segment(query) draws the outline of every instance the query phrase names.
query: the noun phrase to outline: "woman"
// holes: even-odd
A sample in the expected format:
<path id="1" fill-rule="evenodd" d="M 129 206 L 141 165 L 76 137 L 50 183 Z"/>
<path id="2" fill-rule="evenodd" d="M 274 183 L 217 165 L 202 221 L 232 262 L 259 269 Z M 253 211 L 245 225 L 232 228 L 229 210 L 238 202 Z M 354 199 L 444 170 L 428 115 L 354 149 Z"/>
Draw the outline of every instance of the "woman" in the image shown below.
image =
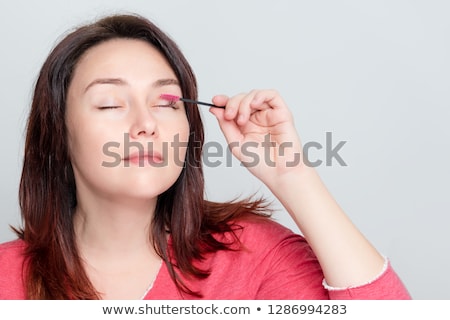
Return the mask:
<path id="1" fill-rule="evenodd" d="M 23 228 L 15 229 L 20 239 L 0 245 L 0 298 L 5 299 L 283 299 L 410 299 L 409 294 L 389 264 L 352 224 L 327 191 L 314 169 L 299 160 L 301 145 L 289 110 L 276 91 L 258 90 L 232 97 L 217 95 L 212 103 L 225 108 L 211 108 L 235 156 L 275 194 L 298 225 L 304 236 L 297 235 L 271 220 L 269 208 L 263 200 L 247 200 L 225 203 L 214 203 L 204 199 L 204 184 L 201 161 L 204 133 L 198 109 L 195 104 L 164 98 L 171 95 L 195 100 L 197 96 L 196 80 L 188 63 L 174 42 L 148 20 L 134 15 L 118 15 L 104 18 L 92 24 L 80 27 L 65 37 L 53 50 L 42 67 L 35 89 L 27 130 L 20 194 Z M 252 146 L 251 155 L 243 146 Z"/>

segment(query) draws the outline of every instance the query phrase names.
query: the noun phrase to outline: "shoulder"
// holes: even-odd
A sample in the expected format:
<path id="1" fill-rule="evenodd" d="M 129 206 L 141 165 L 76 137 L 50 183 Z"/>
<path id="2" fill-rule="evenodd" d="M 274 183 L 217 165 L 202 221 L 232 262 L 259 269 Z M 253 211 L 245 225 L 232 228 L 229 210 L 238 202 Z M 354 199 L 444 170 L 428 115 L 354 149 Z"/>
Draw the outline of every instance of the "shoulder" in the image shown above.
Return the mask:
<path id="1" fill-rule="evenodd" d="M 272 250 L 276 247 L 293 243 L 297 246 L 303 247 L 304 249 L 308 249 L 309 247 L 305 239 L 299 234 L 295 233 L 290 229 L 272 219 L 264 218 L 257 218 L 255 219 L 248 219 L 242 220 L 236 223 L 239 227 L 237 233 L 239 239 L 244 246 L 245 247 L 252 247 L 256 248 L 261 247 L 267 250 Z"/>
<path id="2" fill-rule="evenodd" d="M 25 241 L 19 239 L 6 242 L 0 244 L 0 265 L 3 269 L 5 266 L 9 266 L 18 262 L 22 263 L 26 246 Z"/>
<path id="3" fill-rule="evenodd" d="M 239 222 L 241 229 L 238 235 L 242 246 L 242 249 L 253 253 L 253 257 L 258 256 L 266 262 L 273 265 L 274 264 L 279 265 L 290 266 L 294 269 L 308 269 L 318 271 L 318 268 L 312 268 L 311 264 L 318 265 L 316 257 L 309 244 L 302 235 L 294 232 L 290 229 L 279 223 L 271 219 L 256 219 L 254 220 L 247 220 Z"/>
<path id="4" fill-rule="evenodd" d="M 324 299 L 327 295 L 322 284 L 323 274 L 316 257 L 304 237 L 272 219 L 262 218 L 245 218 L 234 223 L 236 236 L 240 242 L 238 250 L 224 251 L 217 252 L 206 267 L 212 271 L 209 282 L 223 283 L 225 279 L 235 279 L 226 286 L 233 288 L 227 293 L 224 286 L 220 286 L 221 290 L 221 297 L 229 297 L 251 299 Z M 237 296 L 236 292 L 240 292 L 241 296 Z"/>
<path id="5" fill-rule="evenodd" d="M 15 251 L 22 251 L 24 250 L 26 246 L 24 241 L 19 239 L 15 239 L 17 240 L 7 241 L 9 242 L 0 243 L 0 254 L 5 253 L 11 253 Z"/>
<path id="6" fill-rule="evenodd" d="M 23 280 L 23 276 L 24 256 L 26 245 L 22 240 L 14 240 L 0 244 L 0 299 L 24 299 Z"/>

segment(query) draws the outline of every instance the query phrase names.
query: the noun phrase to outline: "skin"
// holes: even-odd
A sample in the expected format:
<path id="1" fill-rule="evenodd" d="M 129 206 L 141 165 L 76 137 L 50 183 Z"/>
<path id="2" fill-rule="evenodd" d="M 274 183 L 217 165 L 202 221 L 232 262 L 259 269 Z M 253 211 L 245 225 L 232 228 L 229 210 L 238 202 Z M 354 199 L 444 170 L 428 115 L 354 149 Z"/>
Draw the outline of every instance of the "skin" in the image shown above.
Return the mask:
<path id="1" fill-rule="evenodd" d="M 124 158 L 127 151 L 123 148 L 123 134 L 129 134 L 130 141 L 146 144 L 152 142 L 156 150 L 163 152 L 163 142 L 172 142 L 177 134 L 179 141 L 188 141 L 188 124 L 182 103 L 177 103 L 178 109 L 156 106 L 165 102 L 158 99 L 161 94 L 182 95 L 177 85 L 154 86 L 160 79 L 175 79 L 173 72 L 160 54 L 149 45 L 139 40 L 110 40 L 90 49 L 77 65 L 69 91 L 67 106 L 67 122 L 70 152 L 77 186 L 78 205 L 74 220 L 77 241 L 89 278 L 105 299 L 139 299 L 156 276 L 161 262 L 149 243 L 149 226 L 156 202 L 156 197 L 174 183 L 181 170 L 173 151 L 163 156 L 168 165 L 163 167 L 131 165 L 125 168 L 123 160 L 117 167 L 104 167 L 100 163 L 112 160 L 103 151 L 103 146 L 110 141 L 121 142 L 121 148 L 115 150 Z M 212 102 L 226 109 L 211 108 L 210 112 L 215 116 L 228 143 L 241 146 L 249 142 L 256 143 L 252 151 L 264 160 L 267 149 L 262 144 L 269 133 L 274 146 L 270 148 L 271 166 L 265 161 L 259 161 L 248 169 L 267 186 L 281 202 L 297 224 L 315 252 L 323 269 L 327 283 L 335 287 L 346 287 L 360 285 L 371 280 L 381 272 L 384 259 L 351 222 L 326 188 L 316 171 L 301 161 L 295 166 L 287 166 L 302 149 L 291 113 L 279 94 L 272 90 L 255 90 L 231 97 L 220 95 L 214 97 Z M 240 148 L 233 148 L 232 152 L 241 161 L 251 161 Z M 120 78 L 122 82 L 92 84 L 95 79 Z M 121 105 L 116 109 L 98 109 L 103 105 Z M 179 151 L 178 158 L 184 158 L 184 151 Z"/>
<path id="2" fill-rule="evenodd" d="M 76 182 L 78 203 L 74 219 L 77 241 L 89 277 L 98 291 L 102 292 L 105 299 L 137 299 L 143 294 L 158 272 L 161 262 L 149 242 L 149 226 L 158 195 L 168 189 L 176 180 L 182 169 L 181 165 L 185 157 L 185 148 L 164 148 L 164 143 L 171 143 L 177 137 L 178 141 L 188 142 L 189 128 L 183 105 L 180 101 L 173 108 L 165 101 L 160 99 L 161 94 L 181 95 L 181 88 L 175 83 L 176 76 L 161 54 L 142 40 L 109 40 L 87 51 L 77 65 L 68 92 L 66 120 L 68 131 L 69 149 Z M 145 151 L 153 149 L 151 156 L 127 159 L 130 155 L 139 151 L 137 144 Z M 116 144 L 105 154 L 104 145 L 112 142 Z M 101 164 L 114 162 L 116 157 L 120 160 L 112 166 L 105 166 Z"/>
<path id="3" fill-rule="evenodd" d="M 298 226 L 316 254 L 323 270 L 328 285 L 339 288 L 361 285 L 374 279 L 382 270 L 384 259 L 351 222 L 329 192 L 314 168 L 305 165 L 303 161 L 292 167 L 285 164 L 295 162 L 295 154 L 302 154 L 301 142 L 294 125 L 293 118 L 286 104 L 277 92 L 272 90 L 255 90 L 248 93 L 238 95 L 230 98 L 226 96 L 215 96 L 212 102 L 220 106 L 227 105 L 225 110 L 215 108 L 210 110 L 216 117 L 228 143 L 241 146 L 249 142 L 257 142 L 259 147 L 251 150 L 264 160 L 265 149 L 262 144 L 269 133 L 274 146 L 270 148 L 272 165 L 269 161 L 258 161 L 255 166 L 249 167 L 250 171 L 266 185 L 281 202 Z M 240 161 L 250 161 L 238 148 L 232 148 L 234 154 Z M 288 148 L 280 147 L 288 144 Z"/>

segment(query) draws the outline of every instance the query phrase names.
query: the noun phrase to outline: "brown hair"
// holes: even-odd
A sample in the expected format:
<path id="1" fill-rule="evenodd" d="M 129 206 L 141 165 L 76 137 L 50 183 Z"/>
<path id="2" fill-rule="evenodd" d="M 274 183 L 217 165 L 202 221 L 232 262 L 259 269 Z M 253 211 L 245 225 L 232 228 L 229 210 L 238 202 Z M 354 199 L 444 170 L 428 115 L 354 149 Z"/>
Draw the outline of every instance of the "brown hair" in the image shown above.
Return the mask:
<path id="1" fill-rule="evenodd" d="M 72 217 L 76 204 L 76 187 L 67 147 L 65 113 L 67 92 L 77 62 L 86 50 L 103 42 L 116 38 L 142 39 L 152 45 L 165 57 L 178 78 L 183 97 L 197 99 L 196 79 L 187 61 L 175 43 L 155 25 L 146 19 L 137 15 L 113 15 L 76 29 L 56 45 L 44 63 L 36 83 L 27 127 L 24 158 L 19 194 L 19 198 L 23 222 L 23 227 L 14 231 L 27 243 L 25 273 L 27 299 L 98 299 L 98 294 L 85 273 L 76 245 Z M 230 233 L 237 242 L 236 231 L 238 219 L 248 215 L 257 217 L 268 215 L 265 202 L 260 199 L 255 201 L 245 200 L 223 203 L 213 203 L 204 199 L 204 182 L 201 159 L 204 131 L 197 106 L 187 104 L 186 112 L 190 128 L 190 138 L 184 167 L 177 181 L 165 192 L 159 196 L 152 224 L 152 244 L 167 266 L 170 274 L 180 292 L 201 296 L 200 292 L 193 292 L 184 283 L 183 276 L 193 276 L 200 279 L 209 276 L 209 270 L 203 270 L 195 266 L 194 261 L 202 259 L 206 253 L 221 250 L 231 250 L 233 243 L 222 241 L 214 234 Z M 171 245 L 167 240 L 167 232 L 171 237 Z"/>

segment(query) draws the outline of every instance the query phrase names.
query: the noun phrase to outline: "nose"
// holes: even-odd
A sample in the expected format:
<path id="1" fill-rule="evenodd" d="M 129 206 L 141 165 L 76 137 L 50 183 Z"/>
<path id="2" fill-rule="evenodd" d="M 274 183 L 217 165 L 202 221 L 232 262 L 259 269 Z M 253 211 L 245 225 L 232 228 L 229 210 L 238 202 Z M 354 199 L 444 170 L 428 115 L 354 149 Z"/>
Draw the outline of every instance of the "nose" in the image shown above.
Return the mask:
<path id="1" fill-rule="evenodd" d="M 132 123 L 130 129 L 130 137 L 133 139 L 139 139 L 139 138 L 155 136 L 157 133 L 157 124 L 156 120 L 147 106 L 143 105 L 144 106 L 136 106 L 132 113 Z"/>

